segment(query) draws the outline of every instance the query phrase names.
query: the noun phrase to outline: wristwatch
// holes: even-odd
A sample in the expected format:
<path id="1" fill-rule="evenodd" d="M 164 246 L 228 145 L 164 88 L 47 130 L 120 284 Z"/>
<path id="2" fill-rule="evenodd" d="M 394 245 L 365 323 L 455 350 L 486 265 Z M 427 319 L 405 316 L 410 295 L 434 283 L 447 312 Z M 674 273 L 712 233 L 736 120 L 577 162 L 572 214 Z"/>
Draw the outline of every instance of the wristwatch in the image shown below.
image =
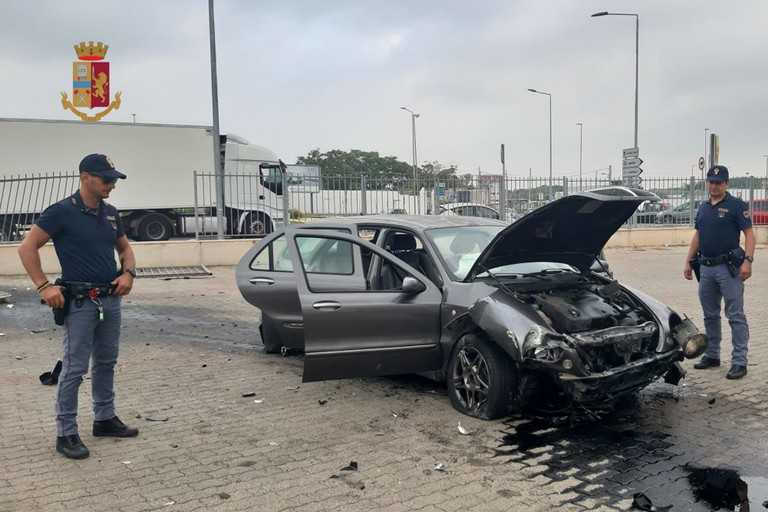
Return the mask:
<path id="1" fill-rule="evenodd" d="M 754 257 L 750 255 L 746 256 L 745 255 L 745 260 L 749 261 L 751 264 L 754 260 Z"/>
<path id="2" fill-rule="evenodd" d="M 134 278 L 138 277 L 137 276 L 136 270 L 132 268 L 128 268 L 128 269 L 123 270 Z"/>

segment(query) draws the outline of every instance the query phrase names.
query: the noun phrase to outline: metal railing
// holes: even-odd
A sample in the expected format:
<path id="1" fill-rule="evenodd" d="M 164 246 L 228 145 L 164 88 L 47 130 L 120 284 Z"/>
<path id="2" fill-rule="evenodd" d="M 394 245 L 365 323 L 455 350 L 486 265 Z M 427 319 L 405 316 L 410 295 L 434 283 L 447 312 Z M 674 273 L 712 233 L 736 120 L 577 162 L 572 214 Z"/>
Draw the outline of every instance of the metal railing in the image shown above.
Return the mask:
<path id="1" fill-rule="evenodd" d="M 501 219 L 510 222 L 554 199 L 580 191 L 621 184 L 607 179 L 574 180 L 561 177 L 550 184 L 548 178 L 510 177 L 502 183 L 501 176 L 466 176 L 446 178 L 430 177 L 417 180 L 401 177 L 372 179 L 361 176 L 328 177 L 284 175 L 281 196 L 266 191 L 279 189 L 273 184 L 265 183 L 264 177 L 252 174 L 226 173 L 224 182 L 226 199 L 225 232 L 227 237 L 240 237 L 264 234 L 285 224 L 284 219 L 294 222 L 303 222 L 320 217 L 401 213 L 434 215 L 439 214 L 452 203 L 483 205 L 496 211 Z M 47 206 L 67 196 L 79 186 L 78 175 L 74 173 L 28 174 L 0 179 L 0 243 L 19 241 Z M 643 181 L 643 188 L 658 195 L 661 203 L 642 206 L 626 224 L 627 228 L 677 225 L 692 226 L 698 204 L 706 197 L 705 182 L 692 178 L 650 178 Z M 187 234 L 192 233 L 199 238 L 217 236 L 215 173 L 189 173 L 195 184 L 191 207 L 173 210 L 178 222 L 187 223 Z M 749 202 L 752 209 L 755 199 L 766 200 L 768 180 L 748 177 L 731 177 L 729 192 Z"/>

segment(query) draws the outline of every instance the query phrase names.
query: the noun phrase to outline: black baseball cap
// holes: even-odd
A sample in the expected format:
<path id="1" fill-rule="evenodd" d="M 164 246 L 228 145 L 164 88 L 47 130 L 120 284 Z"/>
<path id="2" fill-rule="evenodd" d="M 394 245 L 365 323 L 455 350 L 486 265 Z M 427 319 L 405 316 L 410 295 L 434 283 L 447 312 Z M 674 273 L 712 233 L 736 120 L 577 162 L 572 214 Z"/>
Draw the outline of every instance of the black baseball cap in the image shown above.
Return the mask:
<path id="1" fill-rule="evenodd" d="M 707 181 L 718 182 L 722 183 L 729 180 L 729 172 L 726 166 L 720 165 L 716 165 L 709 169 L 706 177 Z"/>
<path id="2" fill-rule="evenodd" d="M 79 165 L 79 171 L 108 178 L 125 179 L 126 175 L 116 170 L 114 165 L 110 158 L 102 154 L 90 154 L 83 158 Z"/>

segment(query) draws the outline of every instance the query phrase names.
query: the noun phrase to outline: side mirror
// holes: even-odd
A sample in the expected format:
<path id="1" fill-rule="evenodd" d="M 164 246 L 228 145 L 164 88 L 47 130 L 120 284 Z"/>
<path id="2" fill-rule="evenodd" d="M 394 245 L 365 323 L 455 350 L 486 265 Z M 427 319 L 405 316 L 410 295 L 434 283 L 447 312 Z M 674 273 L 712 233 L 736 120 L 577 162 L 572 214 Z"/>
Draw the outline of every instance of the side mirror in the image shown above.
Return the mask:
<path id="1" fill-rule="evenodd" d="M 408 295 L 415 295 L 421 293 L 426 290 L 426 285 L 422 283 L 414 277 L 410 276 L 406 276 L 403 281 L 402 288 L 403 294 Z"/>

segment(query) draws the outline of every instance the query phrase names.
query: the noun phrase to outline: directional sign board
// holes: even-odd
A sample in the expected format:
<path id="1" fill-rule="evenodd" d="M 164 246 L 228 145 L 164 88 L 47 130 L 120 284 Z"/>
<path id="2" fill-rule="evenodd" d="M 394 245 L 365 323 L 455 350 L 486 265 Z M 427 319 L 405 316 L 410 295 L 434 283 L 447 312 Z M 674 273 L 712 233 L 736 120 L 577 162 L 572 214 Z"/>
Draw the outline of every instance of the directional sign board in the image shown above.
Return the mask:
<path id="1" fill-rule="evenodd" d="M 628 148 L 623 150 L 623 158 L 625 159 L 638 157 L 639 153 L 639 148 L 635 147 L 633 148 Z"/>
<path id="2" fill-rule="evenodd" d="M 639 147 L 624 149 L 623 152 L 622 175 L 622 180 L 628 187 L 639 187 L 642 180 L 640 177 L 642 170 L 640 166 L 643 162 L 643 160 L 639 158 Z"/>

